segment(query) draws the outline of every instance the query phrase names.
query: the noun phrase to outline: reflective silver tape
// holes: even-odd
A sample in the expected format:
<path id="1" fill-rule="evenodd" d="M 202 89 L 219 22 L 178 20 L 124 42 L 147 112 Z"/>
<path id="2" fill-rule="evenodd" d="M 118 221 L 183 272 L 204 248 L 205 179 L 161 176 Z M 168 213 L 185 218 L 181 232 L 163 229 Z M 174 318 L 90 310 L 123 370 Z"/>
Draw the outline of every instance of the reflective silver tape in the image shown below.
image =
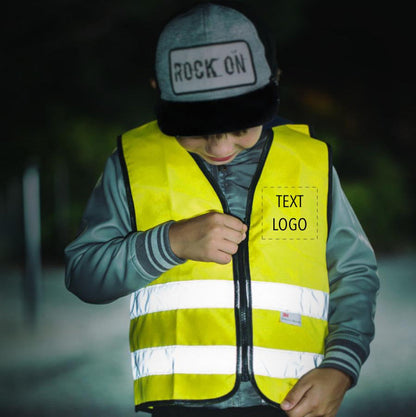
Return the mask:
<path id="1" fill-rule="evenodd" d="M 193 280 L 191 281 L 178 281 L 148 286 L 137 291 L 132 295 L 130 307 L 130 318 L 133 319 L 143 315 L 157 312 L 181 309 L 202 308 L 234 308 L 234 282 L 225 280 Z M 282 311 L 299 314 L 310 317 L 326 320 L 328 313 L 328 293 L 303 287 L 286 284 L 257 281 L 251 281 L 253 309 L 263 309 L 277 311 Z"/>
<path id="2" fill-rule="evenodd" d="M 315 353 L 281 350 L 258 347 L 254 347 L 253 352 L 253 369 L 255 374 L 277 378 L 299 378 L 309 371 L 319 366 L 323 359 L 323 355 Z"/>
<path id="3" fill-rule="evenodd" d="M 234 308 L 234 285 L 232 281 L 216 280 L 196 280 L 194 281 L 179 281 L 162 284 L 153 285 L 145 287 L 133 293 L 130 306 L 130 318 L 132 319 L 147 314 L 164 311 L 180 309 L 203 308 Z"/>
<path id="4" fill-rule="evenodd" d="M 151 375 L 184 374 L 222 374 L 231 375 L 236 373 L 236 365 L 237 349 L 233 346 L 187 346 L 179 345 L 175 346 L 156 347 L 137 350 L 131 354 L 133 376 L 134 380 Z"/>
<path id="5" fill-rule="evenodd" d="M 323 320 L 327 320 L 328 314 L 328 308 L 329 294 L 322 291 L 312 289 L 288 284 L 258 281 L 252 281 L 251 285 L 252 299 L 252 305 L 253 309 L 262 309 L 289 312 Z"/>
<path id="6" fill-rule="evenodd" d="M 137 350 L 131 354 L 133 376 L 135 380 L 144 377 L 154 375 L 184 374 L 229 375 L 236 373 L 236 347 L 232 346 L 179 346 L 156 347 Z M 253 352 L 253 368 L 255 374 L 277 378 L 299 378 L 304 374 L 319 365 L 324 357 L 320 354 L 254 347 Z"/>

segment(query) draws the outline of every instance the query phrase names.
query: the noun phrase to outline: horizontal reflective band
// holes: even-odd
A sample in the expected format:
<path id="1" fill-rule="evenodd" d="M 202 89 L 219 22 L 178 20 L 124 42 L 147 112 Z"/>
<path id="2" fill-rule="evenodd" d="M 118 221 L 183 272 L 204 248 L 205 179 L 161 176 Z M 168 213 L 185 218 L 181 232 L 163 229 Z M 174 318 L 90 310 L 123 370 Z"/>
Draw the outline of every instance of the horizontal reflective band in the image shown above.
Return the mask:
<path id="1" fill-rule="evenodd" d="M 132 364 L 133 376 L 135 380 L 147 376 L 156 375 L 183 374 L 228 375 L 236 373 L 236 348 L 232 346 L 168 346 L 143 349 L 132 352 Z M 278 378 L 298 378 L 321 363 L 323 355 L 312 353 L 280 350 L 254 347 L 253 358 L 254 374 Z"/>
<path id="2" fill-rule="evenodd" d="M 236 363 L 237 349 L 233 346 L 185 346 L 171 346 L 141 349 L 132 353 L 132 366 L 133 376 L 134 380 L 151 375 L 186 374 L 224 374 L 231 375 L 236 373 Z"/>
<path id="3" fill-rule="evenodd" d="M 147 314 L 170 310 L 200 308 L 234 308 L 234 285 L 233 281 L 219 280 L 196 280 L 192 281 L 179 281 L 168 283 L 148 286 L 141 289 L 132 294 L 130 309 L 130 319 L 132 319 Z"/>
<path id="4" fill-rule="evenodd" d="M 147 314 L 170 310 L 200 308 L 234 308 L 234 282 L 225 280 L 194 280 L 192 281 L 179 281 L 148 286 L 136 291 L 131 298 L 130 315 L 131 319 Z M 254 309 L 260 309 L 289 312 L 320 319 L 326 320 L 328 313 L 328 293 L 303 287 L 279 283 L 251 281 L 252 293 L 252 305 Z"/>
<path id="5" fill-rule="evenodd" d="M 254 347 L 253 354 L 253 367 L 255 375 L 267 376 L 277 378 L 299 378 L 309 371 L 319 366 L 323 359 L 323 355 L 315 353 L 291 351 Z"/>
<path id="6" fill-rule="evenodd" d="M 280 283 L 254 281 L 251 283 L 252 297 L 252 305 L 253 309 L 260 309 L 280 311 L 295 313 L 318 319 L 327 320 L 328 312 L 328 306 L 329 294 L 322 291 L 303 287 Z"/>

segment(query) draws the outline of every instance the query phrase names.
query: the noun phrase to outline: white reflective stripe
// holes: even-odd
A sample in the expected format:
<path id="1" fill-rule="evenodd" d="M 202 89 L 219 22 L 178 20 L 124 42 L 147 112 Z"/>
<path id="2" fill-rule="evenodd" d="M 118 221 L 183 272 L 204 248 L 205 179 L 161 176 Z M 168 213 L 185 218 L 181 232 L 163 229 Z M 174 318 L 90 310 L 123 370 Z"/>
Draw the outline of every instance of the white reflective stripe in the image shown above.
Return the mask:
<path id="1" fill-rule="evenodd" d="M 190 281 L 178 281 L 167 283 L 147 286 L 133 293 L 131 300 L 130 317 L 132 319 L 146 314 L 179 309 L 202 308 L 234 308 L 234 281 L 222 280 L 192 280 Z M 326 320 L 328 313 L 328 293 L 303 287 L 286 284 L 260 281 L 251 281 L 252 305 L 254 309 L 262 309 L 295 313 L 319 319 Z"/>
<path id="2" fill-rule="evenodd" d="M 299 378 L 309 371 L 319 366 L 323 359 L 323 355 L 315 353 L 281 350 L 258 347 L 254 347 L 253 354 L 253 366 L 254 374 L 257 375 L 267 376 L 277 378 Z"/>
<path id="3" fill-rule="evenodd" d="M 179 345 L 141 349 L 131 353 L 133 377 L 135 380 L 144 377 L 154 375 L 185 374 L 220 374 L 230 375 L 236 373 L 236 348 L 232 346 L 187 346 Z M 319 366 L 323 359 L 323 355 L 314 353 L 282 350 L 258 347 L 254 347 L 253 354 L 253 369 L 255 374 L 277 378 L 299 378 L 309 371 Z"/>
<path id="4" fill-rule="evenodd" d="M 252 305 L 253 309 L 261 309 L 281 311 L 300 314 L 304 316 L 326 320 L 328 315 L 328 305 L 329 295 L 325 292 L 304 287 L 280 283 L 257 281 L 251 281 Z"/>
<path id="5" fill-rule="evenodd" d="M 142 349 L 132 352 L 132 364 L 133 376 L 134 380 L 151 375 L 184 374 L 222 374 L 231 375 L 236 373 L 236 347 L 232 346 L 187 346 L 180 345 L 174 346 L 157 347 Z"/>
<path id="6" fill-rule="evenodd" d="M 221 280 L 194 280 L 192 281 L 178 281 L 162 284 L 153 285 L 145 287 L 133 293 L 131 300 L 130 313 L 130 318 L 132 319 L 146 314 L 169 310 L 199 308 L 234 308 L 234 285 L 233 281 Z"/>

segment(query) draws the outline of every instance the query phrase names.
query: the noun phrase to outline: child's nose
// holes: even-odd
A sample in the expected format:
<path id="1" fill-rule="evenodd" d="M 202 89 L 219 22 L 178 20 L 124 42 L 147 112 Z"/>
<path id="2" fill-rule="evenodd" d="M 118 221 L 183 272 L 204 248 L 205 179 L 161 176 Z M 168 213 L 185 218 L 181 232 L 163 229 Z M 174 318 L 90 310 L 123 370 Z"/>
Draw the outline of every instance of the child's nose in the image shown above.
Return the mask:
<path id="1" fill-rule="evenodd" d="M 208 154 L 212 156 L 217 157 L 227 156 L 231 154 L 233 149 L 232 142 L 225 133 L 224 135 L 213 137 L 209 137 L 207 141 L 206 150 Z"/>

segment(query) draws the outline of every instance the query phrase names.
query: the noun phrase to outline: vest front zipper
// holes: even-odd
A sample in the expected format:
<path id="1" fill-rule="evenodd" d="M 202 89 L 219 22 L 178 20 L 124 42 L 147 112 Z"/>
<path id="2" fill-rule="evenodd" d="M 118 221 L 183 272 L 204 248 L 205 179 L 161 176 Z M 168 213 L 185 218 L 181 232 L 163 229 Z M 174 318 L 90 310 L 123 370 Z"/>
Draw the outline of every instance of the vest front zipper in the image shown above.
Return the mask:
<path id="1" fill-rule="evenodd" d="M 239 296 L 236 300 L 239 300 L 237 307 L 239 319 L 238 322 L 239 344 L 241 352 L 239 366 L 239 372 L 242 381 L 249 381 L 253 375 L 252 356 L 253 343 L 252 336 L 253 332 L 252 325 L 251 284 L 251 279 L 249 266 L 248 245 L 250 229 L 250 223 L 253 199 L 255 190 L 265 163 L 266 158 L 270 149 L 272 141 L 272 135 L 266 141 L 257 167 L 248 190 L 246 206 L 246 215 L 244 221 L 247 227 L 246 239 L 240 243 L 238 251 L 234 258 L 235 262 L 234 273 L 235 281 Z"/>
<path id="2" fill-rule="evenodd" d="M 248 191 L 245 222 L 248 228 L 246 235 L 246 239 L 240 243 L 238 251 L 233 257 L 233 267 L 235 291 L 235 310 L 237 333 L 237 384 L 241 381 L 249 381 L 252 376 L 252 336 L 251 295 L 250 276 L 248 254 L 248 241 L 249 237 L 250 221 L 254 192 L 259 179 L 272 143 L 272 135 L 270 135 L 265 144 L 256 170 Z M 217 195 L 222 205 L 225 214 L 231 214 L 227 200 L 210 172 L 207 170 L 199 156 L 191 154 L 198 165 L 210 183 Z"/>
<path id="3" fill-rule="evenodd" d="M 250 309 L 251 311 L 249 277 L 245 274 L 244 259 L 244 255 L 247 251 L 247 239 L 243 242 L 242 242 L 236 255 L 234 255 L 234 276 L 236 288 L 237 302 L 237 321 L 239 353 L 238 364 L 239 375 L 241 376 L 241 381 L 248 381 L 250 378 L 250 368 L 249 364 L 252 328 Z"/>

